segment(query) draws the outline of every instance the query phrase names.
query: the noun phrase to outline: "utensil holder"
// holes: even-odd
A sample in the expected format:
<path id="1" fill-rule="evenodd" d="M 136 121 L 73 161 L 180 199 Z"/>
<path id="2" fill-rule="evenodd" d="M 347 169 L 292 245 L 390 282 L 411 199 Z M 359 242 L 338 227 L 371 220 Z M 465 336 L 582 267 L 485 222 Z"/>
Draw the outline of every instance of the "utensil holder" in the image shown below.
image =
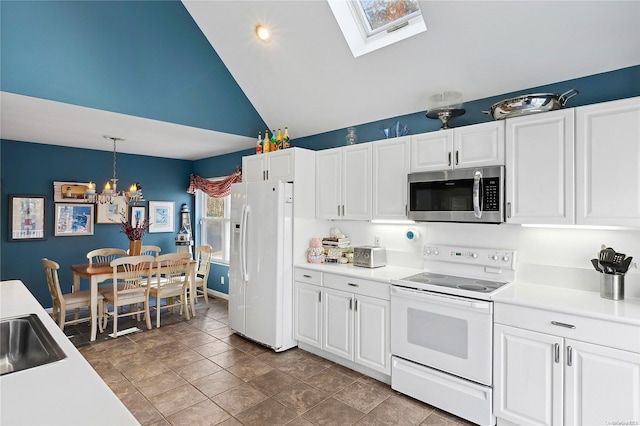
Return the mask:
<path id="1" fill-rule="evenodd" d="M 610 274 L 600 273 L 600 296 L 603 298 L 613 300 L 624 300 L 624 274 Z"/>

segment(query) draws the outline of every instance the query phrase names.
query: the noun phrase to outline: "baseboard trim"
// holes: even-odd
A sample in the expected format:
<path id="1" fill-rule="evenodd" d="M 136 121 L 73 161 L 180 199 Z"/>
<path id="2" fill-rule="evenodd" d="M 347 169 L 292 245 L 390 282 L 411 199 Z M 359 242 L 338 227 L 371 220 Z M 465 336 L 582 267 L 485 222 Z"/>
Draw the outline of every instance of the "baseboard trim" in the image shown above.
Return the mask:
<path id="1" fill-rule="evenodd" d="M 214 290 L 208 288 L 207 291 L 208 295 L 219 298 L 223 299 L 228 300 L 229 297 L 228 294 L 227 294 Z"/>

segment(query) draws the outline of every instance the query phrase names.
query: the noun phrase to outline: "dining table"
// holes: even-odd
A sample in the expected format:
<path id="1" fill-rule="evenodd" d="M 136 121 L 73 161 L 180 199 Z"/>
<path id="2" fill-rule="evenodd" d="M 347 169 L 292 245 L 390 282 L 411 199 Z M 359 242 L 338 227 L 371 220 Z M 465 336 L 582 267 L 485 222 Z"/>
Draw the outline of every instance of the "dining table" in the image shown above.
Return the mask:
<path id="1" fill-rule="evenodd" d="M 98 290 L 99 284 L 108 281 L 113 280 L 113 267 L 108 263 L 86 263 L 84 264 L 75 264 L 70 266 L 73 272 L 73 291 L 80 290 L 81 279 L 85 279 L 89 280 L 90 286 L 90 301 L 91 331 L 90 341 L 95 341 L 97 336 L 97 332 Z M 191 305 L 192 314 L 191 316 L 195 317 L 195 293 L 194 289 L 195 275 L 197 262 L 190 259 L 189 278 L 190 287 L 189 292 L 189 301 Z M 156 272 L 160 265 L 160 274 L 162 269 L 162 264 L 158 265 L 154 263 L 152 266 L 152 271 Z"/>

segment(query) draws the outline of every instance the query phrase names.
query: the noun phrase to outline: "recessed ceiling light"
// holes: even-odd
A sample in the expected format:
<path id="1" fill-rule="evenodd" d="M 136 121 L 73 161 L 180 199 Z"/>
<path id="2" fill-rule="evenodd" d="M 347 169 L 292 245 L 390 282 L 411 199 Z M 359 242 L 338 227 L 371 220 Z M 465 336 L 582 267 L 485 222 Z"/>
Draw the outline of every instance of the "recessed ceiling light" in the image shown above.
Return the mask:
<path id="1" fill-rule="evenodd" d="M 266 42 L 270 40 L 270 33 L 268 29 L 262 25 L 258 24 L 255 28 L 255 32 L 257 36 L 261 41 Z"/>

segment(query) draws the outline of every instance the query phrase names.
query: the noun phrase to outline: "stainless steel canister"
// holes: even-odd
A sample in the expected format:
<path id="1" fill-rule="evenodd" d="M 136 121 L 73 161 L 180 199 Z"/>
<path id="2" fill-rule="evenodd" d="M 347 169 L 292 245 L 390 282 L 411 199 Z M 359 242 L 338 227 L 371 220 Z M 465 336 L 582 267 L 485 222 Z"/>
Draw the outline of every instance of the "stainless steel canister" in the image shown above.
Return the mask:
<path id="1" fill-rule="evenodd" d="M 624 300 L 624 274 L 612 274 L 600 273 L 600 295 L 602 298 L 614 300 Z"/>

